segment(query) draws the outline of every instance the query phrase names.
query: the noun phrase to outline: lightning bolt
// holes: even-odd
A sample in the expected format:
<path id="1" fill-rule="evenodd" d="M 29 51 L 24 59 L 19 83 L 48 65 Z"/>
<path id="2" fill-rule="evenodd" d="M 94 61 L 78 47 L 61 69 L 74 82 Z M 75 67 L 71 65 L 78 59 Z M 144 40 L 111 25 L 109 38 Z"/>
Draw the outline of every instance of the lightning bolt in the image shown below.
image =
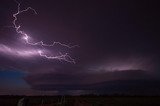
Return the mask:
<path id="1" fill-rule="evenodd" d="M 19 15 L 24 12 L 26 12 L 30 10 L 31 10 L 35 13 L 33 14 L 37 14 L 36 10 L 31 7 L 27 7 L 26 9 L 22 10 L 20 8 L 21 4 L 17 1 L 15 0 L 15 2 L 16 2 L 18 6 L 17 8 L 17 12 L 13 14 L 13 17 L 14 19 L 12 23 L 13 23 L 13 27 L 15 28 L 16 32 L 22 36 L 22 38 L 26 43 L 27 44 L 34 46 L 49 47 L 55 46 L 56 44 L 61 46 L 64 47 L 71 49 L 70 48 L 78 47 L 78 45 L 71 46 L 69 45 L 58 42 L 54 42 L 51 44 L 46 44 L 42 41 L 36 42 L 30 42 L 30 36 L 28 36 L 28 34 L 21 30 L 20 31 L 21 26 L 16 24 L 16 20 L 17 22 L 18 18 L 17 19 L 18 15 Z M 64 54 L 60 53 L 58 54 L 60 55 L 54 56 L 48 55 L 43 52 L 42 50 L 38 50 L 37 53 L 38 51 L 39 56 L 49 59 L 54 59 L 63 60 L 67 62 L 74 63 L 75 63 L 75 60 L 67 53 Z"/>

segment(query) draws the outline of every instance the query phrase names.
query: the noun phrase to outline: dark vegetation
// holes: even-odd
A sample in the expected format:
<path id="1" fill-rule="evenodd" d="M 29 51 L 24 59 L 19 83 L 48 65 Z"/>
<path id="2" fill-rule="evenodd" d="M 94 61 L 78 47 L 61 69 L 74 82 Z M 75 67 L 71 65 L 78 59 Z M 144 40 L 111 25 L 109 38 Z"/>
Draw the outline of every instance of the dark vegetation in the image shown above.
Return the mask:
<path id="1" fill-rule="evenodd" d="M 27 105 L 28 106 L 160 106 L 160 96 L 125 96 L 119 95 L 109 96 L 103 95 L 99 96 L 93 95 L 85 95 L 81 96 L 0 96 L 0 106 L 17 106 L 18 103 L 20 99 L 24 98 L 28 100 Z"/>

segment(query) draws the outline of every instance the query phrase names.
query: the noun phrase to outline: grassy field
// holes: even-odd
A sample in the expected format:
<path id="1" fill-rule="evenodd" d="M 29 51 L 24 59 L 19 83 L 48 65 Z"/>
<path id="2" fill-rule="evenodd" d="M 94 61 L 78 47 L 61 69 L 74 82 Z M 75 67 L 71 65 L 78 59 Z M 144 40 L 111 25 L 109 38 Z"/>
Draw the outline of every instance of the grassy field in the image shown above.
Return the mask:
<path id="1" fill-rule="evenodd" d="M 160 97 L 158 96 L 33 96 L 25 97 L 26 98 L 27 98 L 28 102 L 27 106 L 160 106 Z M 0 106 L 17 106 L 19 100 L 23 98 L 24 98 L 24 96 L 0 96 Z"/>

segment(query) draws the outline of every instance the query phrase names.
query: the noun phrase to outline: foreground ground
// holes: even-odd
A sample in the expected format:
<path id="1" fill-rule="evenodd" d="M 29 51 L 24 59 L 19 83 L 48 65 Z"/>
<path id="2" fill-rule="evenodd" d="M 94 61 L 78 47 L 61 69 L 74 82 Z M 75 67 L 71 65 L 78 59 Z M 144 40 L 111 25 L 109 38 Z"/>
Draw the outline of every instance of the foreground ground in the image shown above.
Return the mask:
<path id="1" fill-rule="evenodd" d="M 32 97 L 16 96 L 0 96 L 0 106 L 17 106 L 18 102 L 23 98 L 24 98 L 28 101 L 28 105 L 26 106 L 160 106 L 160 97 L 158 96 L 36 96 Z"/>

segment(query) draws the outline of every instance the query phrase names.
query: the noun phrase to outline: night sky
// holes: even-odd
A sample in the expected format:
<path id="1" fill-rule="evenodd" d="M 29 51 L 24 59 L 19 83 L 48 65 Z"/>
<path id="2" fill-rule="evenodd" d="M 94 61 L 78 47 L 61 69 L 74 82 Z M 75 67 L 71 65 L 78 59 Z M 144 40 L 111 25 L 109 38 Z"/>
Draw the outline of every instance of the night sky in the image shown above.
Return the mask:
<path id="1" fill-rule="evenodd" d="M 21 25 L 20 31 L 21 30 L 28 34 L 31 38 L 31 42 L 43 41 L 47 44 L 53 43 L 54 41 L 77 46 L 73 48 L 67 48 L 60 45 L 56 45 L 52 47 L 45 47 L 28 45 L 16 31 L 13 27 L 8 27 L 13 25 L 12 23 L 14 19 L 12 15 L 17 12 L 17 3 L 13 0 L 1 0 L 0 3 L 0 77 L 0 95 L 6 95 L 10 94 L 19 95 L 38 95 L 45 94 L 49 95 L 66 94 L 86 94 L 90 93 L 103 94 L 118 93 L 151 95 L 160 94 L 160 40 L 159 36 L 160 14 L 158 2 L 151 0 L 60 0 L 19 0 L 22 10 L 28 7 L 36 9 L 37 15 L 31 10 L 18 15 L 17 25 Z M 71 58 L 75 59 L 75 64 L 63 60 L 53 59 L 47 59 L 36 52 L 38 50 L 43 48 L 46 52 L 46 55 L 56 56 L 59 52 L 64 53 L 68 53 Z"/>

